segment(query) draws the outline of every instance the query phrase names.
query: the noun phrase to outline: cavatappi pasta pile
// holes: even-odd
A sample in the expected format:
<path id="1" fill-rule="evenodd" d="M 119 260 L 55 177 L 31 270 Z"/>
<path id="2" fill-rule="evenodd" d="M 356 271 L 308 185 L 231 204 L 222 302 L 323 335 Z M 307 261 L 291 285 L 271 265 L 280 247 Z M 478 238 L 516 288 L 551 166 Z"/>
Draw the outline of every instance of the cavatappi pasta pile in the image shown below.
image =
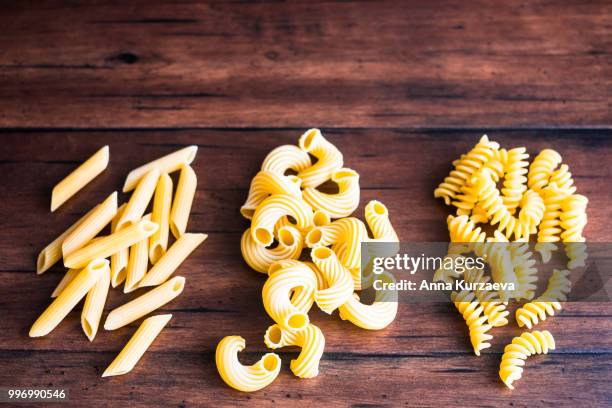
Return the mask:
<path id="1" fill-rule="evenodd" d="M 264 342 L 271 350 L 293 345 L 302 348 L 299 356 L 290 362 L 290 370 L 299 378 L 317 377 L 325 343 L 323 332 L 310 321 L 308 313 L 314 304 L 329 315 L 338 310 L 341 318 L 365 329 L 378 330 L 387 326 L 396 318 L 397 302 L 381 298 L 390 294 L 379 291 L 373 304 L 362 304 L 355 292 L 363 288 L 360 273 L 361 243 L 367 241 L 398 242 L 398 237 L 390 223 L 387 208 L 379 201 L 370 201 L 365 208 L 365 223 L 351 215 L 359 205 L 360 196 L 359 175 L 353 170 L 344 167 L 343 155 L 337 148 L 324 138 L 318 129 L 310 129 L 300 137 L 298 146 L 285 145 L 272 150 L 264 160 L 260 171 L 252 180 L 247 199 L 239 211 L 252 222 L 241 238 L 242 254 L 247 264 L 256 271 L 266 275 L 262 296 L 265 309 L 275 323 L 268 328 L 264 336 Z M 240 391 L 256 391 L 272 383 L 279 374 L 281 363 L 280 357 L 274 353 L 267 353 L 256 363 L 250 366 L 241 365 L 236 354 L 245 348 L 245 340 L 239 336 L 227 336 L 217 345 L 216 360 L 218 372 L 228 385 Z M 317 187 L 330 180 L 337 184 L 338 192 L 334 194 L 323 193 Z M 383 274 L 380 279 L 392 281 L 392 276 Z"/>
<path id="2" fill-rule="evenodd" d="M 529 164 L 527 151 L 523 146 L 507 150 L 484 135 L 471 150 L 453 162 L 454 169 L 434 191 L 434 197 L 443 198 L 446 204 L 456 208 L 456 215 L 449 215 L 447 221 L 451 243 L 448 257 L 460 257 L 469 251 L 488 260 L 491 277 L 481 269 L 466 270 L 463 277 L 468 282 L 498 282 L 515 283 L 516 290 L 512 292 L 466 291 L 452 292 L 451 299 L 466 322 L 475 354 L 479 355 L 481 350 L 490 347 L 491 329 L 508 324 L 507 301 L 513 299 L 526 302 L 516 310 L 515 318 L 518 326 L 531 328 L 561 309 L 561 302 L 566 300 L 570 289 L 570 270 L 584 266 L 587 256 L 583 231 L 587 222 L 586 207 L 589 199 L 577 193 L 568 165 L 562 163 L 561 155 L 552 149 L 544 149 Z M 556 347 L 553 337 L 549 331 L 524 332 L 505 347 L 501 362 L 499 374 L 503 382 L 512 389 L 512 383 L 521 377 L 525 359 L 532 354 L 545 354 Z M 528 243 L 533 236 L 536 240 L 535 249 L 544 264 L 549 262 L 553 252 L 557 250 L 556 242 L 570 243 L 563 247 L 568 261 L 566 269 L 553 271 L 544 293 L 534 300 L 538 278 L 535 256 Z M 433 280 L 451 281 L 459 275 L 453 271 L 437 270 Z M 496 228 L 492 236 L 488 236 L 479 224 L 488 224 Z M 494 245 L 500 242 L 514 242 L 507 245 Z"/>
<path id="3" fill-rule="evenodd" d="M 190 166 L 197 153 L 197 146 L 189 146 L 130 171 L 123 187 L 124 192 L 133 191 L 128 202 L 118 207 L 116 191 L 97 205 L 40 252 L 37 263 L 37 274 L 43 274 L 61 259 L 68 270 L 51 295 L 54 300 L 33 324 L 29 333 L 30 338 L 48 335 L 84 297 L 85 301 L 81 315 L 81 326 L 89 340 L 93 341 L 97 333 L 110 287 L 116 288 L 123 284 L 123 292 L 127 293 L 143 288 L 153 288 L 110 312 L 105 320 L 104 330 L 117 330 L 158 309 L 174 299 L 184 290 L 185 278 L 180 276 L 170 277 L 195 248 L 207 238 L 206 234 L 186 232 L 197 183 L 196 174 Z M 161 314 L 145 319 L 119 354 L 103 373 L 102 377 L 126 374 L 132 370 L 147 349 L 171 318 L 172 314 Z M 50 211 L 54 211 L 105 169 L 109 161 L 109 149 L 106 145 L 54 187 L 52 195 Z M 173 183 L 168 173 L 181 171 L 173 199 Z M 168 247 L 170 231 L 176 240 Z M 100 235 L 109 224 L 110 234 Z M 152 200 L 152 213 L 145 213 Z"/>

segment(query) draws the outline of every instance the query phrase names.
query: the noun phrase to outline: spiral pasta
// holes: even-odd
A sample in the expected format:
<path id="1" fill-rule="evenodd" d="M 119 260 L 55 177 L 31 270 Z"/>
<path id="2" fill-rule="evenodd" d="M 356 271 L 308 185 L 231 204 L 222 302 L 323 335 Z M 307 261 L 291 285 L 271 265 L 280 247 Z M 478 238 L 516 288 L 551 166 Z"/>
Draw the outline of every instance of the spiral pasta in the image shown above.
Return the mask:
<path id="1" fill-rule="evenodd" d="M 514 270 L 517 278 L 518 286 L 515 296 L 516 299 L 524 299 L 529 300 L 533 299 L 537 287 L 538 275 L 537 277 L 538 271 L 535 266 L 536 262 L 530 249 L 528 243 L 513 243 L 510 248 Z"/>
<path id="2" fill-rule="evenodd" d="M 287 346 L 297 346 L 301 348 L 299 356 L 291 361 L 290 366 L 291 371 L 298 377 L 303 378 L 312 378 L 317 376 L 319 372 L 319 363 L 323 354 L 325 343 L 325 339 L 321 330 L 313 324 L 309 324 L 305 329 L 297 332 L 289 332 L 276 325 L 270 326 L 266 332 L 264 339 L 265 344 L 270 348 L 274 349 Z"/>
<path id="3" fill-rule="evenodd" d="M 498 151 L 504 156 L 502 159 L 504 170 L 504 178 L 503 187 L 501 191 L 503 203 L 511 214 L 514 214 L 521 201 L 523 195 L 527 189 L 526 182 L 527 184 L 528 162 L 529 155 L 524 147 L 521 147 L 508 150 L 502 149 Z"/>
<path id="4" fill-rule="evenodd" d="M 585 266 L 586 257 L 587 259 L 586 246 L 582 243 L 586 240 L 582 235 L 583 230 L 587 222 L 586 208 L 589 200 L 583 195 L 574 194 L 567 197 L 561 204 L 560 226 L 565 230 L 561 234 L 561 238 L 565 244 L 564 248 L 566 254 L 569 259 L 568 264 L 569 269 Z"/>
<path id="5" fill-rule="evenodd" d="M 470 338 L 475 354 L 479 357 L 482 350 L 491 346 L 487 341 L 491 340 L 493 336 L 487 333 L 493 326 L 488 323 L 484 323 L 489 319 L 483 313 L 483 307 L 480 305 L 473 292 L 469 291 L 451 292 L 451 299 L 457 309 L 462 315 L 469 329 Z"/>
<path id="6" fill-rule="evenodd" d="M 552 149 L 545 149 L 536 156 L 529 168 L 527 185 L 531 190 L 538 192 L 547 185 L 553 172 L 562 160 L 561 155 Z"/>
<path id="7" fill-rule="evenodd" d="M 314 188 L 306 188 L 303 193 L 304 200 L 315 210 L 319 210 L 325 212 L 332 218 L 339 218 L 349 216 L 358 207 L 360 198 L 359 179 L 358 173 L 351 169 L 347 168 L 342 168 L 335 171 L 331 174 L 331 180 L 338 184 L 338 193 L 334 194 L 329 194 L 321 192 Z"/>
<path id="8" fill-rule="evenodd" d="M 507 325 L 508 323 L 507 317 L 509 314 L 504 303 L 501 302 L 497 293 L 483 289 L 478 289 L 473 292 L 477 300 L 479 301 L 483 308 L 483 313 L 487 318 L 488 323 L 493 327 L 498 327 Z M 464 278 L 466 282 L 480 284 L 484 284 L 490 282 L 490 277 L 485 275 L 484 270 L 479 268 L 468 268 L 464 273 Z"/>
<path id="9" fill-rule="evenodd" d="M 527 241 L 530 234 L 535 234 L 537 231 L 537 227 L 540 223 L 543 217 L 545 209 L 544 201 L 540 195 L 532 190 L 527 190 L 521 200 L 521 210 L 519 214 L 519 219 L 521 224 L 524 228 L 523 233 Z"/>
<path id="10" fill-rule="evenodd" d="M 514 389 L 513 382 L 521 378 L 525 361 L 530 356 L 536 354 L 547 354 L 549 350 L 554 350 L 556 346 L 555 341 L 551 333 L 547 330 L 541 331 L 537 331 L 530 332 L 525 332 L 519 336 L 514 338 L 511 343 L 505 347 L 501 360 L 499 375 L 501 379 L 508 388 Z"/>
<path id="11" fill-rule="evenodd" d="M 268 171 L 260 171 L 252 180 L 246 202 L 241 206 L 240 211 L 243 216 L 248 219 L 252 218 L 256 208 L 261 204 L 263 200 L 270 195 L 279 194 L 283 194 L 292 196 L 298 199 L 302 199 L 302 193 L 300 188 L 301 180 L 295 176 L 287 176 Z"/>
<path id="12" fill-rule="evenodd" d="M 313 188 L 317 187 L 330 179 L 334 171 L 344 166 L 343 157 L 341 152 L 332 144 L 324 138 L 318 129 L 310 129 L 303 134 L 299 140 L 299 147 L 304 151 L 311 154 L 318 159 L 316 163 L 298 172 L 298 176 L 302 181 L 303 188 Z"/>
<path id="13" fill-rule="evenodd" d="M 541 190 L 545 207 L 545 210 L 540 224 L 538 228 L 537 242 L 534 249 L 539 252 L 544 263 L 550 261 L 552 254 L 557 248 L 554 242 L 560 241 L 560 235 L 562 231 L 560 219 L 561 211 L 561 205 L 567 195 L 564 191 L 559 188 L 555 182 L 551 182 L 548 186 Z"/>
<path id="14" fill-rule="evenodd" d="M 226 384 L 235 389 L 240 391 L 251 392 L 259 390 L 267 386 L 274 381 L 280 372 L 281 362 L 280 357 L 274 353 L 268 353 L 263 355 L 255 364 L 248 366 L 243 365 L 238 361 L 237 353 L 245 349 L 245 339 L 239 336 L 225 336 L 219 343 L 216 349 L 216 365 L 219 373 Z"/>
<path id="15" fill-rule="evenodd" d="M 525 326 L 530 329 L 541 321 L 546 320 L 547 315 L 554 316 L 555 310 L 559 311 L 563 308 L 559 302 L 567 300 L 567 295 L 570 291 L 571 283 L 568 278 L 569 270 L 559 270 L 555 269 L 549 279 L 547 288 L 545 292 L 532 302 L 525 304 L 516 310 L 515 315 L 519 327 Z"/>

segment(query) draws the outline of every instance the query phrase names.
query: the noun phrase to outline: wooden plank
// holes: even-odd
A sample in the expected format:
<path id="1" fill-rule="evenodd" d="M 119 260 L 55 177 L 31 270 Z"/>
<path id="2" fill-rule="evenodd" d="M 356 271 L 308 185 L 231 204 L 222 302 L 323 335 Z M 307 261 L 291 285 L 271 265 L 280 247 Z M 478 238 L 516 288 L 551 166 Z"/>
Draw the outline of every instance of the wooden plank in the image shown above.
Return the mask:
<path id="1" fill-rule="evenodd" d="M 562 313 L 538 326 L 553 331 L 559 347 L 552 355 L 529 359 L 524 378 L 513 392 L 506 390 L 497 377 L 500 354 L 511 338 L 521 332 L 513 324 L 494 330 L 493 346 L 478 359 L 471 352 L 465 324 L 451 304 L 401 304 L 397 321 L 384 331 L 368 332 L 314 310 L 310 316 L 326 335 L 326 349 L 319 378 L 301 381 L 291 375 L 288 365 L 296 350 L 282 351 L 283 367 L 279 380 L 265 390 L 248 395 L 231 390 L 220 381 L 214 365 L 214 349 L 221 336 L 238 333 L 248 341 L 242 361 L 250 364 L 266 351 L 261 338 L 271 321 L 264 312 L 260 297 L 264 276 L 250 270 L 241 259 L 238 239 L 248 223 L 237 215 L 250 181 L 268 151 L 282 143 L 295 143 L 301 131 L 296 129 L 262 130 L 215 129 L 174 131 L 3 131 L 0 167 L 4 182 L 0 194 L 0 251 L 2 258 L 0 269 L 0 386 L 33 385 L 68 388 L 74 404 L 99 406 L 112 399 L 136 406 L 269 404 L 360 406 L 387 404 L 430 405 L 551 405 L 565 406 L 610 404 L 609 380 L 612 363 L 612 303 L 570 303 Z M 52 334 L 38 340 L 26 337 L 30 325 L 49 302 L 49 295 L 61 278 L 62 268 L 58 266 L 38 278 L 33 271 L 37 251 L 89 208 L 121 186 L 129 169 L 187 144 L 198 144 L 200 148 L 194 167 L 200 180 L 189 230 L 210 233 L 208 241 L 181 266 L 179 273 L 188 279 L 184 294 L 163 309 L 175 317 L 131 375 L 101 380 L 100 374 L 139 324 L 111 332 L 101 331 L 93 343 L 89 343 L 80 329 L 79 312 L 73 312 Z M 362 202 L 376 198 L 386 203 L 400 236 L 406 241 L 446 241 L 445 218 L 449 210 L 432 198 L 432 191 L 449 170 L 451 161 L 477 141 L 480 132 L 410 131 L 399 129 L 326 129 L 323 133 L 344 152 L 345 164 L 361 172 Z M 494 131 L 490 136 L 506 147 L 525 145 L 532 156 L 545 147 L 558 149 L 574 173 L 579 192 L 590 197 L 587 238 L 592 241 L 609 241 L 610 198 L 608 159 L 612 150 L 611 131 Z M 51 216 L 48 212 L 49 191 L 58 180 L 103 143 L 111 146 L 111 166 L 86 189 Z M 108 301 L 107 311 L 139 293 L 124 295 L 115 290 Z"/>
<path id="2" fill-rule="evenodd" d="M 0 36 L 0 127 L 223 127 L 227 126 L 420 127 L 609 127 L 612 117 L 609 107 L 610 74 L 610 7 L 607 1 L 515 2 L 441 0 L 433 2 L 216 2 L 184 2 L 138 1 L 125 8 L 122 3 L 17 2 L 5 5 L 0 20 L 3 30 Z"/>

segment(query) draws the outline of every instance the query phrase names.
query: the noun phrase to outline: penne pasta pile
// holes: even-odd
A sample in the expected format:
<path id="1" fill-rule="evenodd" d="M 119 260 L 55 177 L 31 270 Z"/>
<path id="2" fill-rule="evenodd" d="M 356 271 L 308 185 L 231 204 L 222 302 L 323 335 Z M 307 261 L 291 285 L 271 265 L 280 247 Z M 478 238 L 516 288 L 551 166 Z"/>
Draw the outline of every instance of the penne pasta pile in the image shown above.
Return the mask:
<path id="1" fill-rule="evenodd" d="M 399 243 L 398 237 L 389 220 L 387 208 L 379 201 L 370 201 L 365 208 L 365 219 L 371 233 L 370 237 L 365 222 L 350 215 L 358 208 L 360 198 L 359 175 L 353 170 L 344 167 L 343 155 L 335 146 L 325 139 L 318 129 L 310 129 L 300 137 L 298 146 L 285 145 L 272 150 L 264 160 L 260 172 L 253 178 L 246 201 L 239 211 L 252 223 L 241 238 L 241 250 L 246 263 L 253 269 L 268 276 L 261 292 L 265 309 L 275 323 L 268 328 L 264 336 L 264 342 L 271 350 L 293 345 L 301 348 L 300 356 L 290 362 L 290 370 L 299 378 L 317 377 L 325 343 L 323 332 L 310 322 L 308 314 L 314 303 L 328 315 L 339 309 L 340 318 L 365 329 L 378 330 L 385 328 L 395 319 L 397 311 L 396 292 L 378 291 L 373 304 L 363 304 L 355 292 L 363 289 L 369 284 L 361 278 L 361 243 L 371 241 Z M 237 390 L 249 392 L 261 389 L 273 382 L 280 372 L 281 360 L 276 353 L 267 353 L 255 364 L 246 367 L 239 362 L 237 354 L 245 348 L 245 340 L 239 336 L 226 336 L 219 342 L 216 352 L 216 366 L 223 380 Z M 328 181 L 337 184 L 338 192 L 334 194 L 324 193 L 317 188 Z M 378 277 L 389 282 L 395 282 L 391 274 L 383 274 Z"/>
<path id="2" fill-rule="evenodd" d="M 495 292 L 487 290 L 452 292 L 452 300 L 469 327 L 470 338 L 476 355 L 480 355 L 480 351 L 491 346 L 489 342 L 493 337 L 489 332 L 492 328 L 507 325 L 509 313 L 506 309 L 507 301 L 511 299 L 527 301 L 514 312 L 517 325 L 529 329 L 562 309 L 561 302 L 566 301 L 571 287 L 570 270 L 585 266 L 587 255 L 583 231 L 587 222 L 586 208 L 589 199 L 577 193 L 572 175 L 567 164 L 563 164 L 561 154 L 551 149 L 542 150 L 529 164 L 529 155 L 523 146 L 507 150 L 484 135 L 471 150 L 453 162 L 454 169 L 434 191 L 434 197 L 443 198 L 446 204 L 456 207 L 456 216 L 449 215 L 447 221 L 451 244 L 448 256 L 459 256 L 471 252 L 487 260 L 492 276 L 487 276 L 482 268 L 464 271 L 464 280 L 471 283 L 513 283 L 517 290 Z M 504 384 L 513 389 L 513 382 L 521 377 L 524 361 L 529 355 L 546 353 L 556 347 L 553 337 L 549 331 L 524 332 L 507 346 L 502 357 L 499 374 Z M 568 261 L 566 269 L 554 270 L 543 293 L 535 299 L 538 279 L 535 256 L 528 245 L 532 235 L 536 238 L 535 250 L 543 263 L 548 263 L 557 247 L 556 242 L 563 242 L 565 255 Z M 437 270 L 434 279 L 451 282 L 460 275 L 454 271 Z M 489 236 L 480 225 L 489 224 L 495 228 L 493 236 Z"/>
<path id="3" fill-rule="evenodd" d="M 97 333 L 110 287 L 116 288 L 123 284 L 123 292 L 128 293 L 138 289 L 150 288 L 147 292 L 111 311 L 104 322 L 104 330 L 117 330 L 157 310 L 174 299 L 184 290 L 185 278 L 173 275 L 183 261 L 207 238 L 206 234 L 186 232 L 197 183 L 196 175 L 190 164 L 195 158 L 198 146 L 189 146 L 137 168 L 129 173 L 122 192 L 133 191 L 129 200 L 119 207 L 116 191 L 93 208 L 40 252 L 37 262 L 37 274 L 43 274 L 61 259 L 68 270 L 51 295 L 54 300 L 33 324 L 29 333 L 30 338 L 48 335 L 84 297 L 85 301 L 81 315 L 81 326 L 88 339 L 93 341 Z M 102 377 L 120 375 L 130 372 L 150 345 L 172 317 L 169 313 L 150 317 L 144 320 L 120 353 L 104 372 Z M 109 159 L 109 149 L 106 145 L 54 187 L 52 194 L 51 211 L 55 210 L 73 196 L 107 167 Z M 181 171 L 173 198 L 173 183 L 168 173 Z M 169 246 L 170 231 L 176 240 Z M 101 234 L 110 225 L 110 235 Z M 153 212 L 145 214 L 151 202 Z"/>

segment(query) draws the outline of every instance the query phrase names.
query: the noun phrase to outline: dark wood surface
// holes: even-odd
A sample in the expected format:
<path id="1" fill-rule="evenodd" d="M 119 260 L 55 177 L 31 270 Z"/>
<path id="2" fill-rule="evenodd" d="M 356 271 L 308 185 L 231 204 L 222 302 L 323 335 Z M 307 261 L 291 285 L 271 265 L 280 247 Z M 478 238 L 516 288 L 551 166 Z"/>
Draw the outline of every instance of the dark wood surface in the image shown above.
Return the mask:
<path id="1" fill-rule="evenodd" d="M 313 406 L 417 405 L 422 406 L 600 406 L 612 404 L 612 306 L 608 303 L 574 303 L 539 327 L 553 331 L 559 348 L 548 356 L 531 358 L 516 390 L 507 390 L 496 375 L 503 346 L 521 331 L 514 324 L 494 330 L 493 347 L 477 358 L 472 354 L 464 322 L 451 304 L 401 304 L 398 319 L 384 331 L 370 332 L 313 311 L 312 319 L 323 329 L 327 342 L 319 377 L 304 381 L 292 376 L 288 366 L 296 351 L 282 352 L 283 367 L 277 382 L 254 394 L 239 393 L 225 386 L 215 371 L 214 349 L 221 336 L 238 333 L 248 340 L 242 361 L 249 364 L 266 351 L 261 337 L 270 322 L 260 302 L 264 276 L 250 270 L 241 259 L 238 240 L 248 223 L 238 215 L 251 179 L 269 150 L 281 144 L 294 143 L 305 127 L 318 126 L 343 151 L 346 165 L 361 173 L 362 203 L 375 198 L 384 202 L 403 241 L 444 241 L 447 237 L 445 218 L 449 210 L 431 196 L 434 188 L 450 169 L 450 161 L 468 149 L 484 131 L 507 147 L 525 145 L 532 155 L 547 146 L 558 150 L 572 169 L 580 193 L 589 196 L 587 240 L 610 242 L 612 123 L 610 108 L 610 8 L 607 2 L 361 2 L 288 2 L 133 3 L 21 2 L 2 5 L 0 50 L 0 387 L 52 386 L 68 389 L 73 406 L 197 406 L 251 404 Z M 36 254 L 55 236 L 112 191 L 120 188 L 128 170 L 189 143 L 201 147 L 194 165 L 199 183 L 189 230 L 209 233 L 209 239 L 179 269 L 188 282 L 180 298 L 163 308 L 175 316 L 132 373 L 106 380 L 99 377 L 138 325 L 111 332 L 101 331 L 91 344 L 81 331 L 77 311 L 44 339 L 27 338 L 29 326 L 49 302 L 49 295 L 62 276 L 59 265 L 39 278 L 34 274 Z M 51 188 L 58 180 L 103 144 L 111 145 L 109 169 L 53 215 L 48 212 Z M 113 290 L 106 311 L 130 298 Z"/>

